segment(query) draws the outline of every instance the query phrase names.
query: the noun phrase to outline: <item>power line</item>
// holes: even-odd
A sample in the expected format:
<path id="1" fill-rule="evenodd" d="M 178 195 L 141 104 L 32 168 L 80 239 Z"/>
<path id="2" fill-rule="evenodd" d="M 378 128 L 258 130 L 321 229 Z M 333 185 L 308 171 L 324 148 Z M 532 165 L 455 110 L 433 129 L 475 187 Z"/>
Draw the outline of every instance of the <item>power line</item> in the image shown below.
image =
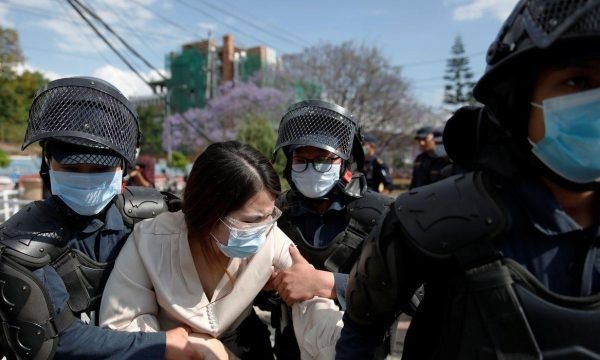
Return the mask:
<path id="1" fill-rule="evenodd" d="M 174 21 L 154 10 L 150 7 L 142 3 L 137 0 L 131 0 L 139 6 L 142 7 L 156 16 L 164 22 L 168 24 L 185 32 L 190 31 L 189 29 Z M 204 36 L 198 34 L 194 32 L 192 32 L 193 35 L 200 38 Z"/>
<path id="2" fill-rule="evenodd" d="M 221 24 L 223 24 L 231 29 L 236 32 L 245 36 L 253 39 L 259 43 L 259 44 L 263 44 L 268 46 L 270 45 L 266 42 L 232 25 L 231 24 L 223 23 L 216 17 L 209 13 L 193 5 L 189 4 L 182 0 L 174 0 L 191 9 L 212 19 Z"/>
<path id="3" fill-rule="evenodd" d="M 247 24 L 252 27 L 267 34 L 268 34 L 285 42 L 292 42 L 302 47 L 305 44 L 301 44 L 295 40 L 290 38 L 284 37 L 280 34 L 274 32 L 248 20 L 246 18 L 238 16 L 234 13 L 224 9 L 209 2 L 204 0 L 199 0 L 199 1 L 212 8 L 224 14 L 232 17 Z"/>
<path id="4" fill-rule="evenodd" d="M 112 66 L 115 66 L 108 58 L 104 56 L 104 54 L 99 50 L 94 41 L 92 41 L 86 32 L 82 32 L 83 35 L 87 38 L 89 43 L 91 44 L 94 49 L 94 50 L 104 61 L 106 63 Z M 68 9 L 64 3 L 59 1 L 59 5 L 61 6 L 63 13 L 64 14 L 68 16 L 68 12 L 69 13 Z M 78 25 L 80 25 L 80 23 L 79 23 L 75 21 L 72 21 Z"/>
<path id="5" fill-rule="evenodd" d="M 155 91 L 151 85 L 131 64 L 108 40 L 82 12 L 75 3 L 76 0 L 66 0 L 69 4 L 78 14 L 92 29 L 109 47 L 126 65 L 129 69 L 135 73 L 141 80 L 149 86 Z"/>
<path id="6" fill-rule="evenodd" d="M 89 9 L 84 6 L 76 0 L 66 0 L 69 4 L 78 14 L 94 31 L 128 67 L 132 71 L 146 84 L 155 92 L 154 88 L 131 64 L 110 42 L 106 37 L 99 32 L 99 31 L 92 23 L 83 13 L 78 7 L 82 7 L 83 9 L 102 23 L 105 24 L 103 20 L 96 14 Z M 214 142 L 211 138 L 207 136 L 205 132 L 188 119 L 184 114 L 181 114 L 182 117 L 187 124 L 197 131 L 196 132 L 210 142 Z M 138 52 L 133 49 L 133 52 L 137 53 Z M 113 35 L 118 36 L 117 33 Z"/>
<path id="7" fill-rule="evenodd" d="M 71 23 L 76 25 L 80 25 L 80 23 L 73 20 L 68 17 L 58 16 L 60 13 L 55 12 L 51 11 L 46 12 L 38 11 L 38 9 L 34 8 L 13 3 L 7 0 L 0 0 L 0 2 L 4 3 L 13 11 L 27 14 L 46 19 L 53 19 L 60 20 Z M 180 37 L 171 35 L 144 30 L 145 35 L 152 38 L 159 39 L 164 39 L 179 40 Z M 114 27 L 124 29 L 120 26 L 116 26 Z M 131 33 L 128 31 L 124 30 L 125 33 Z M 55 16 L 49 16 L 49 14 L 53 15 Z"/>
<path id="8" fill-rule="evenodd" d="M 126 41 L 117 33 L 92 9 L 84 5 L 78 0 L 68 0 L 70 3 L 75 2 L 81 7 L 89 14 L 99 22 L 114 36 L 135 56 L 139 59 L 147 66 L 154 71 L 164 80 L 166 79 L 162 73 L 157 69 L 138 52 Z M 137 75 L 142 79 L 141 75 Z"/>
<path id="9" fill-rule="evenodd" d="M 108 2 L 107 0 L 101 0 L 106 5 L 111 13 L 117 17 L 125 24 L 127 24 L 126 26 L 131 32 L 138 41 L 142 44 L 149 50 L 150 50 L 152 54 L 159 53 L 155 48 L 148 43 L 145 39 L 141 37 L 137 31 L 128 23 L 127 19 L 124 18 L 119 11 L 115 11 L 112 7 Z M 89 4 L 88 2 L 88 7 L 92 7 Z"/>
<path id="10" fill-rule="evenodd" d="M 421 61 L 417 61 L 409 63 L 397 65 L 398 66 L 402 68 L 433 64 L 436 63 L 446 62 L 449 58 L 445 58 L 441 59 L 438 59 Z M 470 54 L 466 54 L 464 55 L 465 57 L 474 58 L 486 54 L 486 53 L 487 52 L 483 51 L 482 52 L 478 52 Z"/>
<path id="11" fill-rule="evenodd" d="M 293 38 L 296 38 L 298 41 L 307 46 L 309 45 L 309 42 L 295 34 L 292 33 L 286 29 L 275 25 L 270 23 L 266 25 L 270 27 L 281 33 L 284 33 Z M 235 9 L 240 10 L 240 8 L 238 4 L 234 5 L 229 2 L 222 0 L 220 2 L 232 8 L 237 8 Z M 248 11 L 244 11 L 247 15 L 251 16 Z"/>

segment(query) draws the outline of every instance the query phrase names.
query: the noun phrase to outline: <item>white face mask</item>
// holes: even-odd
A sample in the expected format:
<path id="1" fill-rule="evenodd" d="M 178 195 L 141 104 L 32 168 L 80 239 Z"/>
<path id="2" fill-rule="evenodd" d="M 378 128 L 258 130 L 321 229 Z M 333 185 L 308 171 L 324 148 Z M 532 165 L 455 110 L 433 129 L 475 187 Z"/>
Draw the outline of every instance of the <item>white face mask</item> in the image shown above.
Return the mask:
<path id="1" fill-rule="evenodd" d="M 298 190 L 305 196 L 309 198 L 319 198 L 325 196 L 335 185 L 339 178 L 341 168 L 341 164 L 333 164 L 327 172 L 322 173 L 317 171 L 311 166 L 306 167 L 306 164 L 297 164 L 299 165 L 292 164 L 292 170 L 297 166 L 297 170 L 301 170 L 305 168 L 307 169 L 301 172 L 292 171 L 292 179 Z"/>

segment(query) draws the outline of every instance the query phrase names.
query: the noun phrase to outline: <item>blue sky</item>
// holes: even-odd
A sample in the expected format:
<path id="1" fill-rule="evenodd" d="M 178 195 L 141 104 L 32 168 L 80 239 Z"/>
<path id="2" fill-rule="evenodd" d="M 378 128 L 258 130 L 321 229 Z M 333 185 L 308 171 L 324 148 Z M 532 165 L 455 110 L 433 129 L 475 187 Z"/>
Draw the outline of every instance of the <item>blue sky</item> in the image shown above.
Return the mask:
<path id="1" fill-rule="evenodd" d="M 236 45 L 248 47 L 264 44 L 276 50 L 278 54 L 299 52 L 304 47 L 326 41 L 336 43 L 350 40 L 380 47 L 392 64 L 402 66 L 404 76 L 410 81 L 414 95 L 421 101 L 434 107 L 441 105 L 444 82 L 442 78 L 455 35 L 462 35 L 474 74 L 479 77 L 485 69 L 485 51 L 517 0 L 347 0 L 343 1 L 323 0 L 288 1 L 281 0 L 86 0 L 82 3 L 89 5 L 156 68 L 163 69 L 165 53 L 180 50 L 181 44 L 205 37 L 209 30 L 219 43 L 226 32 L 233 34 Z M 51 78 L 75 75 L 91 75 L 104 78 L 114 83 L 128 96 L 148 94 L 150 90 L 141 82 L 79 18 L 65 0 L 0 0 L 0 25 L 14 28 L 19 32 L 27 68 L 41 71 Z M 135 61 L 138 69 L 146 75 L 152 76 L 152 70 Z"/>

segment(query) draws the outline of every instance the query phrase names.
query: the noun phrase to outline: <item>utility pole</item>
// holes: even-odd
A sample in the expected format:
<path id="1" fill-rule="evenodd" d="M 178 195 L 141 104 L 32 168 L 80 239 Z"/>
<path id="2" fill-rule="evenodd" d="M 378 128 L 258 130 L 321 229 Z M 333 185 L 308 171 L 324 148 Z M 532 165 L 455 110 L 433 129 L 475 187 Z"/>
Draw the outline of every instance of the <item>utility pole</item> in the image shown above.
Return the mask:
<path id="1" fill-rule="evenodd" d="M 209 28 L 208 32 L 207 49 L 207 54 L 206 77 L 206 81 L 205 98 L 207 103 L 213 96 L 213 86 L 212 86 L 214 74 L 213 73 L 213 50 L 211 34 L 211 30 Z"/>
<path id="2" fill-rule="evenodd" d="M 167 155 L 168 165 L 172 160 L 172 146 L 171 123 L 170 119 L 171 109 L 171 96 L 174 89 L 168 89 L 165 98 L 165 120 L 166 124 L 165 129 L 167 133 Z"/>

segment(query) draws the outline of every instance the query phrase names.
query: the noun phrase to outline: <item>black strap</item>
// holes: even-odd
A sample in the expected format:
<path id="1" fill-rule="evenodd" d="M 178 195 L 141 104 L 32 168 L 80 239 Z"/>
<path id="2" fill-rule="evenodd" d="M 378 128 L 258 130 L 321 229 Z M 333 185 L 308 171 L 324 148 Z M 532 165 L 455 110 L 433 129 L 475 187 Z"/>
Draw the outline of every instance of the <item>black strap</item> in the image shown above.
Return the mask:
<path id="1" fill-rule="evenodd" d="M 55 330 L 57 334 L 61 333 L 66 329 L 75 321 L 78 319 L 73 313 L 68 306 L 65 306 L 60 313 L 55 316 L 53 320 Z"/>
<path id="2" fill-rule="evenodd" d="M 333 272 L 348 271 L 349 264 L 352 264 L 358 255 L 360 249 L 364 240 L 368 234 L 363 225 L 351 216 L 349 222 L 345 230 L 344 236 L 338 244 L 333 252 L 326 260 L 324 264 L 326 268 Z"/>
<path id="3" fill-rule="evenodd" d="M 90 305 L 92 300 L 82 280 L 83 276 L 80 269 L 80 263 L 73 252 L 68 251 L 52 264 L 58 274 L 62 279 L 69 294 L 69 300 L 68 305 L 73 311 L 80 312 L 85 311 Z"/>
<path id="4" fill-rule="evenodd" d="M 491 338 L 498 359 L 513 360 L 522 359 L 527 360 L 542 359 L 541 353 L 512 285 L 513 281 L 509 270 L 500 260 L 496 260 L 464 271 L 469 281 L 469 293 L 473 296 L 482 320 Z"/>

